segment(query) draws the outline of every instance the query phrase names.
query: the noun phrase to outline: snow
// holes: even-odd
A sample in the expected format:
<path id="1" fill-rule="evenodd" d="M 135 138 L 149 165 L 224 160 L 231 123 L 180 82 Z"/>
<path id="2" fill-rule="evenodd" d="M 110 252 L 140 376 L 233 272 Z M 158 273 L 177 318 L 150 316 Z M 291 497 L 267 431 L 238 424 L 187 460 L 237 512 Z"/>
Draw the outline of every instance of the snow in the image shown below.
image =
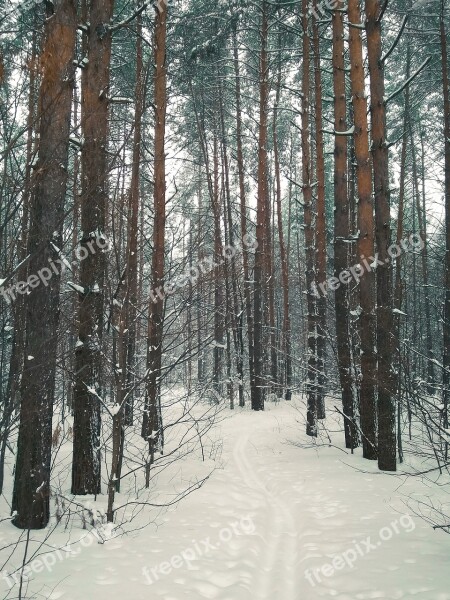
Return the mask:
<path id="1" fill-rule="evenodd" d="M 351 128 L 346 131 L 340 132 L 342 131 L 334 131 L 334 135 L 339 136 L 349 136 L 355 133 L 355 128 L 354 124 Z"/>
<path id="2" fill-rule="evenodd" d="M 79 285 L 69 281 L 67 284 L 69 287 L 75 291 L 79 292 L 80 294 L 84 294 L 85 292 L 84 288 L 81 286 L 79 286 Z"/>
<path id="3" fill-rule="evenodd" d="M 111 415 L 112 416 L 113 416 L 117 415 L 120 411 L 122 407 L 120 404 L 117 403 L 109 407 L 109 411 Z"/>
<path id="4" fill-rule="evenodd" d="M 358 305 L 355 309 L 350 311 L 350 315 L 354 316 L 355 317 L 359 317 L 362 313 L 363 312 L 362 307 Z"/>
<path id="5" fill-rule="evenodd" d="M 69 141 L 74 145 L 79 148 L 82 148 L 84 144 L 84 140 L 82 137 L 75 135 L 73 135 L 69 137 Z"/>
<path id="6" fill-rule="evenodd" d="M 95 529 L 66 531 L 62 522 L 46 543 L 66 550 L 42 555 L 51 566 L 33 574 L 25 597 L 71 600 L 106 600 L 128 598 L 138 600 L 318 600 L 329 598 L 337 600 L 450 600 L 448 565 L 450 536 L 440 530 L 435 530 L 413 513 L 414 506 L 408 505 L 408 497 L 430 496 L 430 490 L 417 478 L 380 473 L 375 462 L 362 460 L 360 448 L 353 455 L 344 448 L 336 417 L 328 417 L 331 442 L 325 435 L 313 447 L 304 433 L 304 402 L 298 397 L 290 403 L 267 404 L 264 412 L 252 413 L 248 408 L 229 411 L 211 436 L 209 447 L 221 447 L 214 471 L 201 488 L 165 511 L 145 505 L 125 535 L 126 524 L 120 521 L 113 525 L 101 524 L 104 512 L 100 497 L 78 499 L 98 525 Z M 201 476 L 211 467 L 211 460 L 202 463 L 197 455 L 190 455 L 183 463 L 178 478 L 188 480 Z M 0 523 L 1 548 L 17 537 L 17 530 L 7 521 Z M 8 580 L 0 578 L 0 597 L 6 598 Z M 166 485 L 173 473 L 158 481 L 158 489 Z M 6 547 L 0 556 L 1 564 L 7 560 L 10 550 Z M 0 508 L 0 514 L 9 514 L 5 502 Z M 46 532 L 31 532 L 34 539 Z"/>
<path id="7" fill-rule="evenodd" d="M 66 268 L 72 271 L 72 267 L 60 249 L 52 242 L 51 241 L 51 245 L 57 254 L 59 258 Z"/>
<path id="8" fill-rule="evenodd" d="M 133 103 L 134 101 L 133 99 L 125 97 L 112 97 L 108 99 L 112 102 L 119 103 Z"/>

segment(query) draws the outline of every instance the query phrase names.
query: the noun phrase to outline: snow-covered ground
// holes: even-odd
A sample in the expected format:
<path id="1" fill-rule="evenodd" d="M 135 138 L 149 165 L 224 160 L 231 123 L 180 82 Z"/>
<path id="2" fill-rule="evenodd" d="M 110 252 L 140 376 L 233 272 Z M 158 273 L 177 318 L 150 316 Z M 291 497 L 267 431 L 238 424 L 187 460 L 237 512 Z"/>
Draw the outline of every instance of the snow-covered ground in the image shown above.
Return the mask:
<path id="1" fill-rule="evenodd" d="M 324 598 L 340 600 L 398 599 L 413 600 L 450 600 L 450 536 L 432 527 L 414 514 L 407 500 L 410 496 L 424 497 L 426 493 L 420 479 L 379 473 L 376 464 L 363 460 L 359 453 L 352 456 L 342 446 L 342 433 L 333 436 L 334 444 L 313 448 L 305 435 L 302 416 L 296 403 L 268 404 L 265 412 L 253 413 L 249 409 L 228 411 L 215 432 L 216 440 L 224 440 L 220 463 L 201 488 L 165 512 L 149 507 L 138 516 L 133 529 L 102 544 L 91 534 L 78 530 L 87 537 L 71 545 L 71 551 L 42 555 L 37 561 L 25 597 L 76 600 L 146 599 L 177 600 L 217 599 L 222 600 L 314 600 Z M 198 456 L 192 455 L 184 461 L 182 469 L 185 481 L 198 472 Z M 17 530 L 7 522 L 0 524 L 1 545 L 17 536 Z M 17 588 L 9 589 L 10 579 L 0 580 L 0 598 L 17 598 Z M 61 523 L 48 542 L 56 546 L 57 536 L 68 536 Z M 146 523 L 155 521 L 140 529 L 139 519 Z M 2 550 L 2 565 L 9 551 Z M 72 543 L 81 536 L 71 534 Z"/>

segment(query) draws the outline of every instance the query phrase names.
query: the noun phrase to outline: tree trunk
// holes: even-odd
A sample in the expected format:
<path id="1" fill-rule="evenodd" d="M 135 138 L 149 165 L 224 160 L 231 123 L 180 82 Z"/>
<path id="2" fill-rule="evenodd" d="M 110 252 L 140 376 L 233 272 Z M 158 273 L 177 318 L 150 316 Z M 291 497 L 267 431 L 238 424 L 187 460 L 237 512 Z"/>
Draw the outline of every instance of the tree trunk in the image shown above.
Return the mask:
<path id="1" fill-rule="evenodd" d="M 236 133 L 237 161 L 239 185 L 240 213 L 241 235 L 242 244 L 244 281 L 244 288 L 245 306 L 247 322 L 248 348 L 249 358 L 249 370 L 250 386 L 252 390 L 255 386 L 254 369 L 254 356 L 252 299 L 251 297 L 252 287 L 249 280 L 249 273 L 248 248 L 246 243 L 247 237 L 247 215 L 244 168 L 242 141 L 241 87 L 240 82 L 237 37 L 236 26 L 233 29 L 233 44 L 235 81 L 236 111 Z M 244 399 L 240 399 L 240 406 L 244 406 Z"/>
<path id="2" fill-rule="evenodd" d="M 405 88 L 404 99 L 403 130 L 400 163 L 400 175 L 399 179 L 400 183 L 399 191 L 397 225 L 396 242 L 398 246 L 403 238 L 405 193 L 408 126 L 409 110 L 409 86 Z M 403 458 L 401 431 L 402 393 L 401 379 L 402 359 L 400 341 L 401 327 L 400 312 L 396 312 L 394 319 L 394 339 L 395 365 L 397 372 L 397 427 L 399 458 L 401 463 Z M 403 297 L 402 267 L 401 254 L 399 253 L 395 260 L 394 303 L 394 308 L 401 312 Z M 406 58 L 406 77 L 409 78 L 410 64 L 410 49 L 408 43 Z"/>
<path id="3" fill-rule="evenodd" d="M 421 254 L 423 287 L 423 296 L 424 304 L 423 311 L 425 316 L 426 346 L 426 377 L 428 393 L 432 394 L 434 389 L 433 385 L 434 381 L 434 362 L 432 333 L 431 328 L 430 300 L 428 270 L 428 252 L 426 230 L 426 214 L 422 206 L 419 185 L 419 179 L 417 165 L 417 160 L 415 142 L 410 120 L 408 126 L 411 146 L 412 162 L 412 171 L 414 186 L 413 201 L 415 201 L 418 220 L 419 235 L 423 245 Z M 423 187 L 425 182 L 422 182 Z"/>
<path id="4" fill-rule="evenodd" d="M 390 224 L 390 203 L 388 157 L 388 150 L 386 140 L 386 115 L 384 73 L 382 58 L 381 25 L 380 17 L 382 8 L 382 0 L 366 0 L 365 11 L 371 100 L 370 105 L 372 129 L 372 152 L 374 179 L 376 244 L 380 262 L 376 269 L 377 293 L 377 327 L 378 389 L 378 465 L 381 470 L 396 471 L 396 431 L 395 406 L 393 395 L 395 387 L 392 368 L 393 348 L 393 327 L 391 266 L 388 251 L 391 239 Z"/>
<path id="5" fill-rule="evenodd" d="M 317 191 L 315 235 L 316 241 L 316 264 L 315 275 L 316 285 L 326 280 L 326 229 L 325 206 L 325 175 L 323 129 L 322 118 L 323 113 L 322 104 L 322 85 L 319 30 L 317 19 L 314 15 L 312 17 L 314 60 L 315 97 L 316 160 L 317 168 Z M 319 419 L 325 419 L 325 370 L 326 348 L 326 297 L 322 294 L 316 299 L 317 311 L 317 409 Z"/>
<path id="6" fill-rule="evenodd" d="M 224 312 L 224 298 L 222 277 L 225 270 L 221 267 L 222 257 L 221 222 L 221 215 L 219 181 L 218 132 L 215 130 L 213 145 L 213 193 L 211 198 L 214 224 L 214 260 L 215 264 L 214 273 L 214 337 L 213 360 L 213 385 L 216 397 L 220 396 L 222 384 L 221 386 L 224 350 L 225 345 L 224 340 L 225 331 Z"/>
<path id="7" fill-rule="evenodd" d="M 443 317 L 443 401 L 444 405 L 443 414 L 443 427 L 448 429 L 449 423 L 448 417 L 450 400 L 450 98 L 446 34 L 444 18 L 444 2 L 442 1 L 440 24 L 440 33 L 443 87 L 444 125 L 444 142 L 445 176 L 444 190 L 445 196 L 445 221 L 446 243 L 445 268 L 445 295 Z M 447 444 L 446 446 L 446 457 L 447 455 Z"/>
<path id="8" fill-rule="evenodd" d="M 128 426 L 133 423 L 134 388 L 136 380 L 135 364 L 137 326 L 138 282 L 138 218 L 140 207 L 140 176 L 141 154 L 142 123 L 144 95 L 142 45 L 141 35 L 142 29 L 141 14 L 137 18 L 135 105 L 132 170 L 131 177 L 129 203 L 129 220 L 127 250 L 127 291 L 125 300 L 126 322 L 126 393 L 131 393 L 125 404 L 125 422 Z"/>
<path id="9" fill-rule="evenodd" d="M 357 247 L 358 261 L 374 256 L 374 223 L 372 189 L 372 171 L 370 158 L 364 69 L 361 30 L 350 25 L 349 30 L 350 70 L 354 123 L 354 144 L 358 201 L 358 238 Z M 360 404 L 363 456 L 373 461 L 377 458 L 376 441 L 376 383 L 377 369 L 375 349 L 376 341 L 375 288 L 375 273 L 371 270 L 367 270 L 360 264 L 359 303 L 361 308 L 359 320 L 361 367 Z M 358 0 L 349 0 L 348 9 L 349 23 L 360 24 L 361 18 Z"/>
<path id="10" fill-rule="evenodd" d="M 279 157 L 277 123 L 278 109 L 281 87 L 281 56 L 279 56 L 278 63 L 278 72 L 275 103 L 274 107 L 273 124 L 273 136 L 276 204 L 279 244 L 280 250 L 283 302 L 282 345 L 284 365 L 283 372 L 283 376 L 280 380 L 280 384 L 284 385 L 286 401 L 291 399 L 292 373 L 291 340 L 291 326 L 289 296 L 289 281 L 288 258 L 284 238 L 282 212 L 281 187 L 280 162 Z"/>
<path id="11" fill-rule="evenodd" d="M 348 299 L 348 286 L 340 285 L 335 292 L 336 332 L 339 376 L 342 398 L 346 447 L 354 449 L 357 445 L 357 432 L 355 424 L 355 411 L 351 372 L 351 362 L 349 334 Z M 335 135 L 334 160 L 334 274 L 336 278 L 349 267 L 348 260 L 349 213 L 347 182 L 347 137 L 343 135 Z M 333 78 L 334 100 L 334 128 L 336 132 L 346 131 L 346 101 L 344 51 L 344 35 L 343 12 L 335 10 L 332 15 L 333 33 Z"/>
<path id="12" fill-rule="evenodd" d="M 231 256 L 225 261 L 227 284 L 227 309 L 229 326 L 232 328 L 236 360 L 236 369 L 238 380 L 238 388 L 239 406 L 244 406 L 244 389 L 243 336 L 242 327 L 239 323 L 239 315 L 241 313 L 238 290 L 238 274 L 236 268 L 236 260 L 233 251 Z M 226 242 L 230 248 L 235 249 L 235 239 L 233 227 L 229 166 L 227 141 L 225 124 L 224 109 L 221 92 L 220 96 L 220 109 L 222 144 L 222 156 L 225 192 L 224 195 L 224 219 L 226 238 Z M 232 381 L 228 381 L 228 385 L 231 392 L 233 388 Z M 227 330 L 227 340 L 229 337 L 228 328 Z M 230 380 L 231 373 L 227 376 Z M 221 91 L 221 87 L 219 84 L 219 90 Z"/>
<path id="13" fill-rule="evenodd" d="M 154 292 L 163 288 L 164 280 L 165 255 L 166 191 L 165 153 L 166 93 L 167 66 L 166 62 L 167 4 L 163 3 L 155 15 L 154 34 L 154 63 L 155 67 L 154 82 L 155 127 L 154 138 L 154 210 L 152 270 L 151 285 Z M 149 444 L 150 464 L 153 464 L 155 451 L 158 446 L 162 449 L 163 445 L 163 436 L 160 394 L 164 315 L 164 296 L 155 293 L 154 300 L 150 299 L 149 312 L 147 365 L 148 373 L 146 387 L 145 408 L 143 426 L 143 433 Z"/>
<path id="14" fill-rule="evenodd" d="M 309 104 L 310 88 L 310 45 L 309 26 L 307 14 L 308 8 L 307 0 L 303 0 L 302 8 L 303 52 L 302 61 L 302 115 L 301 119 L 302 125 L 301 141 L 302 153 L 302 184 L 304 211 L 304 229 L 306 265 L 307 313 L 308 334 L 307 339 L 308 356 L 307 365 L 307 383 L 306 387 L 307 399 L 307 418 L 306 433 L 310 436 L 317 436 L 317 389 L 316 384 L 317 362 L 316 351 L 317 327 L 316 308 L 314 294 L 315 251 L 314 242 L 314 227 L 313 223 L 310 139 L 310 126 L 309 122 L 310 116 Z"/>
<path id="15" fill-rule="evenodd" d="M 71 106 L 75 76 L 73 63 L 76 34 L 76 8 L 73 0 L 61 0 L 55 3 L 55 12 L 45 25 L 45 39 L 41 60 L 43 75 L 39 96 L 40 138 L 39 151 L 30 210 L 30 228 L 28 241 L 29 267 L 29 287 L 25 305 L 26 314 L 25 357 L 21 388 L 20 420 L 12 508 L 16 512 L 13 522 L 18 528 L 43 529 L 49 521 L 50 477 L 52 425 L 56 362 L 56 354 L 59 318 L 59 294 L 61 266 L 57 267 L 58 249 L 62 247 L 62 236 L 67 175 Z M 37 278 L 39 273 L 48 278 L 45 284 Z"/>
<path id="16" fill-rule="evenodd" d="M 107 154 L 108 132 L 108 99 L 110 76 L 111 42 L 112 35 L 108 27 L 113 15 L 114 0 L 93 0 L 90 7 L 87 64 L 82 73 L 82 116 L 81 127 L 84 140 L 81 157 L 82 187 L 80 211 L 82 236 L 79 247 L 80 255 L 85 257 L 80 263 L 80 285 L 83 291 L 79 293 L 79 325 L 78 332 L 79 344 L 76 348 L 76 368 L 74 394 L 74 431 L 72 477 L 72 494 L 100 494 L 100 432 L 101 422 L 99 397 L 102 397 L 104 386 L 102 342 L 104 323 L 104 304 L 106 265 L 106 254 L 99 249 L 106 245 L 106 210 L 108 195 L 108 161 Z"/>
<path id="17" fill-rule="evenodd" d="M 267 120 L 268 98 L 268 57 L 267 52 L 268 30 L 268 7 L 267 0 L 262 1 L 262 10 L 260 35 L 261 43 L 260 57 L 259 110 L 258 170 L 257 214 L 256 219 L 256 238 L 257 246 L 255 252 L 254 281 L 254 384 L 251 389 L 251 402 L 253 410 L 264 410 L 265 387 L 264 374 L 263 327 L 264 309 L 264 254 L 267 250 L 265 244 L 266 227 L 267 193 Z"/>

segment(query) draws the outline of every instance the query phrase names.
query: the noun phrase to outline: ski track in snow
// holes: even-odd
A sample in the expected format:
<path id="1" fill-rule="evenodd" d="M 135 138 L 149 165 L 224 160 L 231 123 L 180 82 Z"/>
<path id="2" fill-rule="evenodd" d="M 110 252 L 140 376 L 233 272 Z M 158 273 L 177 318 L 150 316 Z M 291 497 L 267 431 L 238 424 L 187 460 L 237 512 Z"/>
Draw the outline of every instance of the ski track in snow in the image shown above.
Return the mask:
<path id="1" fill-rule="evenodd" d="M 259 578 L 256 595 L 257 599 L 273 598 L 275 593 L 285 600 L 295 600 L 298 593 L 296 577 L 297 572 L 295 562 L 297 555 L 297 542 L 298 534 L 292 514 L 280 496 L 276 495 L 276 490 L 270 490 L 258 477 L 247 456 L 249 434 L 244 434 L 238 439 L 233 452 L 235 463 L 239 470 L 246 485 L 263 496 L 264 501 L 270 506 L 270 516 L 265 533 L 264 558 L 262 565 L 263 576 Z M 283 589 L 279 589 L 273 577 L 275 572 L 279 581 Z"/>

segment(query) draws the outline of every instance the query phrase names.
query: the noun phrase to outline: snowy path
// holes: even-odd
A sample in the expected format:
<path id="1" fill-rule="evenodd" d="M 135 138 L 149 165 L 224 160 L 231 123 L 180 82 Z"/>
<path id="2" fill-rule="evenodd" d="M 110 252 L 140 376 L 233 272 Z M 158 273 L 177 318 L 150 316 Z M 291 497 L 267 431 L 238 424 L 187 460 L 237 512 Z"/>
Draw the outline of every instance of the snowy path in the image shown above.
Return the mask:
<path id="1" fill-rule="evenodd" d="M 295 447 L 290 441 L 305 442 L 298 414 L 292 406 L 278 405 L 258 414 L 237 411 L 222 423 L 219 435 L 224 441 L 222 469 L 216 470 L 204 486 L 164 516 L 164 524 L 157 528 L 151 525 L 135 533 L 84 549 L 77 557 L 57 563 L 50 573 L 41 573 L 32 585 L 32 590 L 41 590 L 42 595 L 34 597 L 68 600 L 143 600 L 148 598 L 166 600 L 370 600 L 384 598 L 391 600 L 450 600 L 450 536 L 432 530 L 418 518 L 401 515 L 409 511 L 402 502 L 402 494 L 414 493 L 416 483 L 377 473 L 377 466 L 330 446 L 318 450 Z"/>
<path id="2" fill-rule="evenodd" d="M 262 482 L 256 474 L 254 468 L 247 457 L 249 436 L 245 434 L 237 440 L 233 454 L 236 466 L 239 470 L 246 486 L 250 488 L 249 493 L 256 492 L 262 496 L 263 506 L 265 502 L 269 505 L 269 518 L 264 537 L 264 558 L 261 566 L 262 574 L 255 588 L 255 598 L 273 598 L 275 593 L 286 600 L 294 600 L 297 596 L 298 587 L 296 578 L 297 574 L 296 564 L 298 531 L 295 522 L 289 509 L 277 493 L 276 489 L 270 490 L 268 485 Z M 274 573 L 278 575 L 274 578 Z"/>

